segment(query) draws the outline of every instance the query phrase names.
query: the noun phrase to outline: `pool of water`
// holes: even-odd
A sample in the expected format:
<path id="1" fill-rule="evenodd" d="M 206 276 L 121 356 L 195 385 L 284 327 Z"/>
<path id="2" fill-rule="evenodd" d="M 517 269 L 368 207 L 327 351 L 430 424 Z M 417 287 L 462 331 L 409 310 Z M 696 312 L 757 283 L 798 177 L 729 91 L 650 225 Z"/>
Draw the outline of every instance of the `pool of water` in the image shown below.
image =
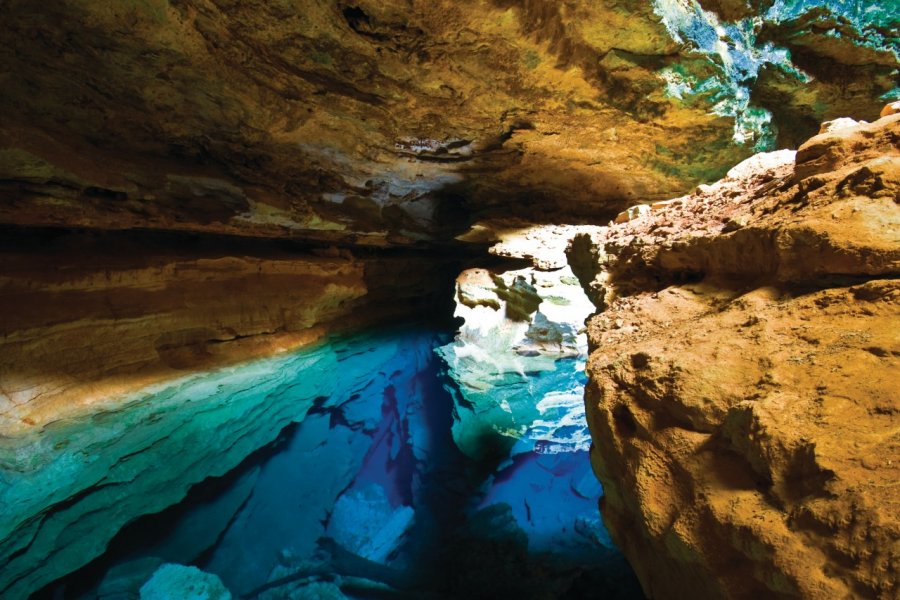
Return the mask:
<path id="1" fill-rule="evenodd" d="M 59 536 L 92 534 L 78 525 L 81 515 L 105 519 L 97 528 L 98 544 L 85 546 L 80 563 L 47 541 L 45 567 L 67 571 L 36 593 L 35 598 L 175 598 L 188 584 L 201 591 L 194 597 L 281 598 L 641 598 L 640 587 L 600 521 L 597 503 L 602 491 L 590 471 L 582 423 L 571 418 L 584 378 L 582 362 L 561 359 L 553 370 L 522 375 L 515 396 L 540 408 L 521 435 L 501 434 L 487 426 L 475 441 L 468 435 L 464 453 L 458 445 L 460 423 L 477 424 L 478 414 L 465 404 L 435 349 L 449 343 L 451 336 L 426 327 L 407 327 L 373 334 L 332 339 L 318 348 L 271 360 L 262 367 L 248 366 L 183 383 L 179 394 L 202 404 L 201 391 L 216 391 L 218 400 L 163 433 L 119 428 L 116 437 L 142 436 L 141 467 L 120 478 L 110 502 L 93 502 L 54 530 Z M 35 513 L 45 522 L 94 496 L 104 481 L 96 481 Z M 41 564 L 24 564 L 16 554 L 21 581 L 40 581 Z M 182 489 L 159 511 L 158 490 Z M 253 427 L 281 426 L 271 435 L 254 435 Z M 88 456 L 84 466 L 68 468 L 76 481 L 92 462 Z M 87 435 L 76 423 L 66 439 Z M 146 421 L 147 399 L 134 407 Z M 162 565 L 184 565 L 175 577 Z M 7 583 L 8 595 L 26 588 Z M 92 451 L 90 444 L 73 444 L 83 453 Z M 110 445 L 95 443 L 95 452 L 103 453 Z M 103 547 L 94 557 L 86 554 L 96 545 Z M 128 463 L 127 451 L 113 465 Z M 163 410 L 157 420 L 176 418 Z M 110 421 L 130 418 L 118 412 Z"/>

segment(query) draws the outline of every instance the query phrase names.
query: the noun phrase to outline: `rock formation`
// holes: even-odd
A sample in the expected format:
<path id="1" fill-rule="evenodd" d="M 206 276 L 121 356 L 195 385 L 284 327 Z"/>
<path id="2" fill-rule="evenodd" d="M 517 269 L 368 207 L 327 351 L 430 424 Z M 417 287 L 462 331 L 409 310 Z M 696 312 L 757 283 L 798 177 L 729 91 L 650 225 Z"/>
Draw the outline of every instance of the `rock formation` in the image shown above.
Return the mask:
<path id="1" fill-rule="evenodd" d="M 0 223 L 126 229 L 141 227 L 396 245 L 447 238 L 465 228 L 469 214 L 514 212 L 540 219 L 614 212 L 635 201 L 669 198 L 700 182 L 714 180 L 743 157 L 809 133 L 810 123 L 841 116 L 874 119 L 883 101 L 878 97 L 895 92 L 898 59 L 891 32 L 897 17 L 888 5 L 811 7 L 809 2 L 702 2 L 719 16 L 693 3 L 672 0 L 579 2 L 480 0 L 465 3 L 393 0 L 282 2 L 199 0 L 34 2 L 7 0 L 0 25 L 4 93 L 0 101 L 0 181 L 9 200 L 0 207 Z M 826 18 L 840 35 L 830 35 L 816 24 Z M 784 129 L 780 143 L 772 121 Z"/>
<path id="2" fill-rule="evenodd" d="M 299 545 L 315 547 L 315 533 L 324 530 L 322 515 L 353 479 L 382 417 L 380 399 L 387 384 L 413 387 L 431 346 L 414 332 L 380 333 L 333 336 L 294 351 L 186 375 L 111 398 L 89 411 L 11 436 L 0 437 L 0 502 L 5 507 L 0 526 L 0 555 L 4 566 L 0 579 L 0 594 L 5 598 L 22 598 L 97 558 L 120 529 L 141 515 L 158 512 L 182 500 L 190 489 L 202 480 L 227 474 L 256 450 L 271 443 L 288 424 L 300 422 L 312 429 L 328 430 L 331 412 L 342 415 L 341 459 L 329 474 L 319 476 L 308 497 L 296 499 L 286 489 L 291 478 L 309 480 L 320 459 L 317 445 L 296 447 L 287 458 L 263 471 L 258 478 L 281 498 L 282 508 L 306 510 L 258 514 L 244 489 L 224 519 L 206 514 L 200 522 L 227 524 L 232 532 L 247 527 L 273 532 L 253 546 L 241 541 L 219 540 L 220 572 L 236 578 L 256 565 L 246 559 L 249 551 L 258 563 L 277 556 L 283 545 L 274 545 L 293 535 Z M 183 523 L 188 530 L 164 547 L 148 548 L 149 556 L 189 561 L 217 542 L 221 529 L 206 534 Z M 250 509 L 234 518 L 234 509 L 247 505 Z M 280 516 L 291 523 L 272 524 Z M 218 512 L 216 506 L 206 505 L 203 510 Z M 175 545 L 181 556 L 171 556 Z M 360 429 L 370 435 L 352 435 Z"/>
<path id="3" fill-rule="evenodd" d="M 593 305 L 603 313 L 590 324 L 589 406 L 596 468 L 608 492 L 603 514 L 653 597 L 699 591 L 714 597 L 896 595 L 897 547 L 892 369 L 896 370 L 897 115 L 878 115 L 883 102 L 898 99 L 898 14 L 891 2 L 822 2 L 806 0 L 442 0 L 49 0 L 0 0 L 0 507 L 0 596 L 19 600 L 98 556 L 126 523 L 180 501 L 200 481 L 225 474 L 313 410 L 308 426 L 337 426 L 355 446 L 406 448 L 423 475 L 428 437 L 424 415 L 375 426 L 382 404 L 365 405 L 358 395 L 374 381 L 386 408 L 425 412 L 420 398 L 392 406 L 390 387 L 415 381 L 428 339 L 408 351 L 376 336 L 372 328 L 402 319 L 449 320 L 454 299 L 464 322 L 456 339 L 440 348 L 456 392 L 453 440 L 467 460 L 484 461 L 475 516 L 459 528 L 462 548 L 479 524 L 500 532 L 487 551 L 500 556 L 533 532 L 541 549 L 562 547 L 558 532 L 575 526 L 579 556 L 611 555 L 603 524 L 580 517 L 600 489 L 583 475 L 587 442 L 580 402 L 587 346 L 582 321 Z M 412 521 L 397 499 L 352 483 L 363 457 L 352 456 L 309 505 L 336 512 L 326 548 L 347 571 L 405 585 L 410 582 L 383 564 Z M 264 470 L 213 503 L 202 540 L 245 505 L 259 481 L 292 480 Z M 189 563 L 162 553 L 111 567 L 98 589 L 134 588 L 163 563 Z M 260 542 L 259 556 L 281 560 L 282 573 L 253 571 L 254 585 L 297 575 L 300 562 L 275 535 Z M 212 558 L 225 585 L 239 589 L 242 536 L 236 533 L 224 557 Z M 484 572 L 485 585 L 516 580 L 522 590 L 548 594 L 524 557 L 506 580 Z M 566 522 L 526 499 L 525 474 L 546 497 L 566 503 Z M 349 531 L 354 514 L 392 515 L 388 525 Z M 340 594 L 335 585 L 291 581 L 296 593 Z M 309 513 L 295 529 L 325 533 L 325 520 Z M 465 552 L 459 563 L 482 574 L 479 554 Z M 472 580 L 446 583 L 454 593 L 472 596 Z M 838 118 L 799 150 L 821 121 Z"/>
<path id="4" fill-rule="evenodd" d="M 160 567 L 140 590 L 140 600 L 167 600 L 177 597 L 193 600 L 231 600 L 232 596 L 217 577 L 208 573 L 204 573 L 197 568 L 171 564 L 167 564 Z"/>
<path id="5" fill-rule="evenodd" d="M 569 258 L 602 313 L 590 320 L 587 413 L 593 439 L 592 461 L 606 491 L 602 511 L 615 541 L 632 563 L 651 598 L 896 598 L 900 592 L 900 453 L 898 392 L 900 288 L 900 114 L 890 106 L 876 123 L 828 123 L 797 151 L 758 155 L 732 169 L 724 180 L 682 198 L 656 204 L 637 218 L 574 239 Z"/>
<path id="6" fill-rule="evenodd" d="M 349 250 L 273 247 L 264 243 L 150 236 L 138 233 L 115 235 L 56 232 L 7 233 L 0 293 L 0 354 L 0 436 L 14 435 L 115 403 L 116 398 L 146 386 L 215 367 L 279 353 L 315 342 L 329 331 L 356 329 L 416 308 L 432 312 L 445 303 L 457 259 L 436 256 L 426 261 L 407 256 L 355 256 Z"/>

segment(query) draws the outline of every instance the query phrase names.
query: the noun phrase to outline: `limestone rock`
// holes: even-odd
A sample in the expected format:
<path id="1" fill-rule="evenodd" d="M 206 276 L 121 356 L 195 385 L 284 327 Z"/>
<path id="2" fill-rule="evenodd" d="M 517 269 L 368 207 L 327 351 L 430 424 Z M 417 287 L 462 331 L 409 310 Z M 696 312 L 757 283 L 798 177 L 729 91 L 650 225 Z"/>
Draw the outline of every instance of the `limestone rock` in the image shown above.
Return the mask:
<path id="1" fill-rule="evenodd" d="M 161 558 L 149 556 L 119 564 L 107 571 L 97 590 L 97 597 L 102 600 L 132 600 L 139 597 L 140 589 L 165 562 Z"/>
<path id="2" fill-rule="evenodd" d="M 843 117 L 831 121 L 823 122 L 819 130 L 819 134 L 830 133 L 842 129 L 855 127 L 866 122 L 861 122 L 849 118 Z"/>
<path id="3" fill-rule="evenodd" d="M 382 394 L 380 370 L 414 378 L 417 362 L 408 363 L 410 347 L 426 348 L 421 340 L 371 333 L 332 337 L 298 349 L 219 368 L 194 372 L 122 395 L 106 398 L 103 404 L 39 428 L 34 427 L 0 438 L 0 503 L 6 508 L 0 524 L 0 596 L 13 598 L 24 597 L 98 557 L 121 528 L 141 515 L 158 512 L 182 500 L 192 486 L 207 478 L 225 475 L 254 451 L 272 442 L 288 424 L 301 421 L 329 429 L 328 413 L 309 420 L 306 414 L 319 398 L 326 408 L 369 397 L 363 393 L 372 385 Z M 231 498 L 206 505 L 202 528 L 189 521 L 178 522 L 168 542 L 181 544 L 179 548 L 162 545 L 144 549 L 165 555 L 185 554 L 189 557 L 208 546 L 214 528 L 223 521 L 233 530 L 247 521 L 227 516 L 257 474 L 250 472 Z M 278 540 L 277 551 L 287 544 L 279 539 L 299 532 L 303 542 L 314 546 L 316 539 L 302 534 L 323 529 L 323 511 L 302 513 L 287 526 L 277 526 L 282 514 L 255 513 L 248 526 L 272 528 L 273 533 L 258 540 L 253 550 L 256 561 L 277 550 L 265 544 Z M 331 498 L 317 489 L 312 497 L 328 508 L 356 474 L 351 458 L 361 461 L 371 441 L 367 436 L 353 436 L 349 428 L 341 446 L 346 454 L 339 464 L 345 476 L 322 480 L 334 487 Z M 223 563 L 216 572 L 237 575 L 249 568 L 246 543 L 223 549 L 230 541 L 227 535 L 214 544 Z M 315 446 L 297 449 L 302 461 L 294 457 L 284 469 L 294 477 L 307 478 L 318 465 Z M 380 405 L 370 402 L 361 410 L 345 409 L 346 419 L 359 428 L 380 417 Z M 287 479 L 284 471 L 265 474 L 265 485 L 277 488 Z M 297 500 L 286 496 L 283 501 L 296 510 Z"/>
<path id="4" fill-rule="evenodd" d="M 327 534 L 345 549 L 368 560 L 384 563 L 401 542 L 405 533 L 411 526 L 414 520 L 414 511 L 410 506 L 393 507 L 381 486 L 371 485 L 360 490 L 342 495 L 335 504 L 328 523 Z"/>
<path id="5" fill-rule="evenodd" d="M 826 132 L 804 143 L 792 161 L 789 156 L 763 156 L 738 168 L 724 180 L 638 219 L 577 240 L 569 251 L 586 288 L 593 291 L 603 311 L 589 322 L 591 355 L 588 366 L 587 413 L 593 439 L 592 461 L 606 493 L 602 510 L 611 533 L 636 570 L 646 593 L 652 598 L 895 598 L 900 592 L 900 491 L 900 445 L 896 435 L 900 373 L 900 341 L 896 325 L 900 316 L 900 204 L 900 117 L 891 115 L 874 122 Z"/>
<path id="6" fill-rule="evenodd" d="M 439 262 L 428 264 L 408 258 L 357 258 L 348 252 L 291 251 L 259 243 L 148 237 L 137 234 L 60 233 L 47 235 L 22 233 L 8 236 L 8 246 L 2 250 L 4 271 L 0 276 L 0 354 L 0 433 L 8 436 L 97 409 L 103 403 L 154 383 L 175 379 L 189 373 L 279 353 L 313 343 L 326 333 L 325 326 L 339 320 L 343 329 L 408 311 L 416 305 L 429 306 L 457 270 L 450 258 L 444 277 Z"/>
<path id="7" fill-rule="evenodd" d="M 172 600 L 176 598 L 187 600 L 231 600 L 232 596 L 218 577 L 212 574 L 203 572 L 195 567 L 171 564 L 167 564 L 160 567 L 153 575 L 148 582 L 141 587 L 140 594 L 141 600 Z"/>
<path id="8" fill-rule="evenodd" d="M 647 205 L 640 205 L 640 204 L 629 208 L 625 211 L 618 214 L 614 220 L 615 223 L 624 223 L 641 217 L 647 214 L 652 209 Z"/>
<path id="9" fill-rule="evenodd" d="M 457 307 L 454 315 L 465 320 L 454 342 L 438 349 L 459 386 L 461 406 L 453 429 L 455 442 L 465 454 L 479 460 L 503 447 L 508 451 L 541 416 L 545 409 L 535 405 L 535 397 L 553 391 L 553 385 L 567 385 L 573 366 L 560 360 L 576 358 L 585 354 L 584 321 L 592 307 L 568 267 L 554 271 L 540 271 L 532 267 L 496 273 L 483 269 L 468 269 L 457 278 Z M 539 381 L 532 379 L 539 373 L 549 375 Z"/>
<path id="10" fill-rule="evenodd" d="M 896 8 L 889 3 L 869 3 L 864 11 L 846 10 L 837 3 L 778 2 L 766 15 L 759 36 L 760 41 L 771 41 L 790 50 L 791 64 L 770 63 L 762 66 L 752 93 L 753 100 L 773 109 L 773 124 L 780 130 L 780 147 L 795 147 L 818 130 L 819 123 L 840 117 L 876 120 L 885 100 L 896 96 L 898 57 L 895 33 L 899 23 Z M 861 34 L 861 29 L 867 30 L 871 35 Z M 860 30 L 861 19 L 867 22 Z"/>
<path id="11" fill-rule="evenodd" d="M 881 117 L 885 117 L 900 113 L 900 101 L 896 101 L 885 105 L 880 114 Z"/>

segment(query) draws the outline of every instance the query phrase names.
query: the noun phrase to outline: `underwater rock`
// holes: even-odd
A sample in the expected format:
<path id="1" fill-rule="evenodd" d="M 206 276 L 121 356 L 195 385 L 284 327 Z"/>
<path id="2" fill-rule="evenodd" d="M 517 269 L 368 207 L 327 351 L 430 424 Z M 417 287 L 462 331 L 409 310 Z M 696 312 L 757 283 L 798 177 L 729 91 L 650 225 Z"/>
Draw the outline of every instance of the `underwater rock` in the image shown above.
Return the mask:
<path id="1" fill-rule="evenodd" d="M 289 600 L 347 600 L 347 596 L 343 594 L 338 586 L 333 583 L 327 582 L 315 582 L 292 589 L 288 596 L 281 596 Z"/>
<path id="2" fill-rule="evenodd" d="M 172 564 L 165 564 L 160 567 L 147 582 L 140 589 L 140 600 L 172 600 L 176 598 L 183 600 L 232 600 L 232 595 L 224 586 L 219 578 L 212 574 L 203 572 L 195 567 Z"/>
<path id="3" fill-rule="evenodd" d="M 612 537 L 634 566 L 647 595 L 654 598 L 778 598 L 897 597 L 900 523 L 897 517 L 900 448 L 895 434 L 900 363 L 895 323 L 900 316 L 900 237 L 900 175 L 900 115 L 891 115 L 874 122 L 826 131 L 804 143 L 794 157 L 766 155 L 737 168 L 726 179 L 637 220 L 618 225 L 573 243 L 570 255 L 579 265 L 595 264 L 579 271 L 587 288 L 602 288 L 603 310 L 588 323 L 591 346 L 586 392 L 587 414 L 593 440 L 592 461 L 606 494 L 601 509 Z M 727 223 L 740 217 L 744 226 L 732 230 Z"/>
<path id="4" fill-rule="evenodd" d="M 122 563 L 108 570 L 97 589 L 97 599 L 102 600 L 133 600 L 140 597 L 140 589 L 150 578 L 166 561 L 158 557 L 150 556 Z"/>
<path id="5" fill-rule="evenodd" d="M 355 386 L 332 397 L 317 396 L 303 419 L 283 430 L 276 441 L 249 455 L 234 472 L 194 485 L 184 501 L 157 515 L 150 515 L 127 527 L 113 539 L 108 553 L 84 571 L 107 570 L 105 580 L 117 581 L 145 561 L 191 563 L 219 576 L 233 594 L 278 598 L 312 591 L 300 589 L 316 579 L 335 581 L 352 578 L 346 585 L 355 588 L 412 587 L 421 556 L 422 537 L 437 534 L 416 529 L 417 547 L 407 535 L 419 522 L 437 519 L 431 512 L 441 510 L 429 504 L 428 487 L 445 483 L 429 474 L 432 470 L 449 468 L 442 455 L 453 448 L 450 436 L 449 398 L 436 379 L 435 334 L 412 327 L 378 337 L 331 338 L 331 347 L 345 372 L 343 384 Z M 447 418 L 437 423 L 430 422 L 429 410 L 447 411 Z"/>
<path id="6" fill-rule="evenodd" d="M 238 513 L 254 492 L 260 476 L 260 468 L 254 468 L 243 474 L 227 491 L 196 508 L 173 525 L 162 542 L 150 545 L 142 550 L 144 553 L 171 561 L 193 562 L 217 544 Z"/>
<path id="7" fill-rule="evenodd" d="M 239 513 L 205 565 L 208 570 L 219 574 L 229 588 L 241 594 L 264 583 L 271 567 L 285 549 L 298 556 L 310 556 L 315 552 L 317 539 L 324 534 L 328 513 L 343 490 L 352 482 L 362 463 L 371 440 L 367 436 L 357 435 L 347 427 L 332 428 L 330 414 L 307 415 L 300 426 L 300 433 L 291 440 L 285 452 L 275 457 L 264 466 L 250 502 Z M 303 485 L 311 476 L 317 485 Z"/>
<path id="8" fill-rule="evenodd" d="M 349 551 L 367 559 L 378 562 L 385 562 L 390 554 L 396 549 L 413 523 L 415 511 L 409 506 L 395 507 L 391 505 L 383 488 L 377 485 L 370 485 L 357 492 L 343 494 L 334 505 L 325 533 Z"/>
<path id="9" fill-rule="evenodd" d="M 255 450 L 271 442 L 286 425 L 306 419 L 312 425 L 317 421 L 306 416 L 318 398 L 326 408 L 359 397 L 370 384 L 380 395 L 387 384 L 376 368 L 382 364 L 389 374 L 398 370 L 390 365 L 417 367 L 417 361 L 408 362 L 401 337 L 372 334 L 331 339 L 301 350 L 214 371 L 186 376 L 176 382 L 150 387 L 119 402 L 115 410 L 55 424 L 34 436 L 2 440 L 0 456 L 4 468 L 0 482 L 0 500 L 7 509 L 0 524 L 0 555 L 5 565 L 0 578 L 0 594 L 12 597 L 26 594 L 81 566 L 104 551 L 107 543 L 123 525 L 140 515 L 158 511 L 181 500 L 189 488 L 205 478 L 224 474 Z M 352 478 L 352 466 L 343 480 L 336 478 L 332 501 Z M 274 536 L 284 528 L 276 520 L 269 525 Z M 348 450 L 348 455 L 365 456 L 364 449 Z M 200 540 L 187 540 L 194 553 Z M 328 414 L 318 419 L 328 429 Z M 336 379 L 330 374 L 343 371 L 344 377 Z M 380 413 L 380 403 L 369 410 Z"/>

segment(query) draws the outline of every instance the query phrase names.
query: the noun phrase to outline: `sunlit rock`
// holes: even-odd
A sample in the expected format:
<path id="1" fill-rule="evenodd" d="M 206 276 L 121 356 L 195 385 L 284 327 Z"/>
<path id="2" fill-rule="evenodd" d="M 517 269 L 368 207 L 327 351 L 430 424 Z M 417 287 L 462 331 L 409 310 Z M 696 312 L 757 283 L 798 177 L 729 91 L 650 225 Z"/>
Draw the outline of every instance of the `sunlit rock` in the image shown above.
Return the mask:
<path id="1" fill-rule="evenodd" d="M 596 503 L 602 492 L 590 471 L 587 460 L 590 437 L 585 425 L 583 395 L 586 349 L 583 322 L 594 309 L 568 267 L 545 270 L 530 268 L 493 272 L 483 269 L 466 270 L 457 278 L 457 316 L 464 320 L 454 341 L 438 350 L 455 382 L 456 407 L 453 428 L 454 441 L 465 454 L 480 461 L 493 460 L 499 463 L 484 485 L 485 494 L 473 518 L 503 519 L 504 525 L 491 524 L 499 543 L 527 546 L 529 552 L 547 553 L 581 565 L 608 561 L 614 552 L 612 543 L 596 512 Z M 515 233 L 496 224 L 487 224 L 501 240 L 491 251 L 506 256 L 526 256 L 543 268 L 563 259 L 564 240 L 560 228 L 524 228 Z"/>
<path id="2" fill-rule="evenodd" d="M 597 291 L 601 313 L 591 319 L 586 409 L 593 440 L 591 459 L 604 488 L 603 515 L 612 537 L 634 564 L 646 593 L 653 598 L 761 598 L 896 597 L 900 523 L 896 518 L 898 455 L 896 437 L 898 346 L 895 323 L 900 315 L 896 277 L 900 270 L 900 181 L 899 116 L 889 115 L 875 122 L 827 128 L 792 153 L 767 154 L 734 168 L 725 179 L 639 218 L 575 240 L 569 253 L 587 289 Z"/>
<path id="3" fill-rule="evenodd" d="M 570 387 L 569 383 L 577 372 L 576 359 L 586 353 L 586 340 L 583 333 L 584 320 L 593 309 L 568 267 L 548 273 L 529 268 L 495 274 L 482 269 L 466 271 L 458 279 L 458 302 L 455 315 L 465 320 L 454 343 L 439 349 L 459 387 L 461 406 L 453 432 L 462 451 L 472 457 L 483 456 L 512 446 L 541 415 L 540 402 L 542 395 Z"/>

